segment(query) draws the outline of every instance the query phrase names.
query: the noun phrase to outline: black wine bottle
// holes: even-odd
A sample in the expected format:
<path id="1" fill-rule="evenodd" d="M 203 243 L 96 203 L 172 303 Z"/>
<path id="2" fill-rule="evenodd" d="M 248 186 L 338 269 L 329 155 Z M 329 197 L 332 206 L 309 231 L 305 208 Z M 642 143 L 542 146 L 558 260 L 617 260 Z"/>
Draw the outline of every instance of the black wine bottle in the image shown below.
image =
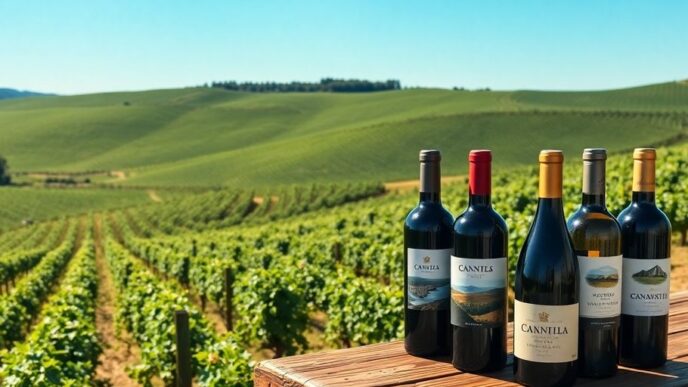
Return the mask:
<path id="1" fill-rule="evenodd" d="M 577 258 L 564 218 L 562 196 L 563 155 L 561 151 L 545 150 L 539 155 L 540 167 L 539 196 L 537 211 L 518 260 L 515 282 L 514 323 L 514 372 L 517 383 L 532 386 L 567 386 L 575 383 L 578 355 L 579 291 Z"/>
<path id="2" fill-rule="evenodd" d="M 409 213 L 404 223 L 405 285 L 405 348 L 408 354 L 420 356 L 448 355 L 451 347 L 449 314 L 450 278 L 450 257 L 452 250 L 452 230 L 453 216 L 442 206 L 440 192 L 440 152 L 436 150 L 421 150 L 420 155 L 420 200 L 418 206 Z"/>
<path id="3" fill-rule="evenodd" d="M 661 366 L 666 362 L 667 354 L 671 241 L 671 225 L 667 217 L 655 204 L 655 149 L 639 148 L 634 151 L 634 165 L 632 203 L 620 213 L 618 219 L 621 226 L 623 263 L 622 305 L 619 362 L 626 367 L 651 368 Z"/>
<path id="4" fill-rule="evenodd" d="M 501 369 L 506 363 L 507 285 L 507 254 L 508 230 L 505 221 L 491 206 L 491 153 L 488 149 L 469 152 L 469 201 L 467 209 L 459 215 L 454 223 L 454 247 L 451 259 L 451 294 L 450 311 L 453 337 L 452 356 L 452 365 L 458 369 L 466 371 L 485 371 Z"/>
<path id="5" fill-rule="evenodd" d="M 621 308 L 621 277 L 622 273 L 621 234 L 618 222 L 608 211 L 605 204 L 605 173 L 606 149 L 592 148 L 583 151 L 583 176 L 582 203 L 578 210 L 568 218 L 568 227 L 577 253 L 580 274 L 579 283 L 580 294 L 579 347 L 578 368 L 581 375 L 589 377 L 606 377 L 614 375 L 617 370 L 619 328 Z"/>

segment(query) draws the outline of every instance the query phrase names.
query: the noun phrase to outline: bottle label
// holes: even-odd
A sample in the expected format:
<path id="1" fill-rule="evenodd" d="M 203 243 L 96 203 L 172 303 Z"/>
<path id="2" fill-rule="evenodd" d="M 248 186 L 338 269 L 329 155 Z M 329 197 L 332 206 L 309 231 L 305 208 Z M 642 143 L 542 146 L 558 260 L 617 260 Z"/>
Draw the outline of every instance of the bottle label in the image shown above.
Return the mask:
<path id="1" fill-rule="evenodd" d="M 407 253 L 408 260 L 408 265 L 407 269 L 408 277 L 407 281 L 408 285 L 407 293 L 408 309 L 421 310 L 444 310 L 448 308 L 449 300 L 449 281 L 450 273 L 449 268 L 450 256 L 453 249 L 416 249 L 408 248 Z"/>
<path id="2" fill-rule="evenodd" d="M 580 316 L 586 318 L 597 318 L 601 319 L 619 316 L 621 312 L 622 270 L 622 256 L 596 257 L 589 253 L 588 256 L 578 256 L 580 275 Z"/>
<path id="3" fill-rule="evenodd" d="M 641 259 L 629 258 L 623 257 L 622 312 L 624 314 L 636 316 L 658 316 L 667 315 L 669 311 L 670 267 L 670 259 Z"/>
<path id="4" fill-rule="evenodd" d="M 505 322 L 507 274 L 507 258 L 496 258 L 480 259 L 451 256 L 451 324 L 463 327 L 492 327 L 501 326 Z"/>
<path id="5" fill-rule="evenodd" d="M 563 305 L 545 305 L 531 304 L 515 300 L 514 309 L 514 355 L 520 359 L 543 363 L 562 363 L 577 360 L 578 354 L 578 338 L 579 304 Z"/>

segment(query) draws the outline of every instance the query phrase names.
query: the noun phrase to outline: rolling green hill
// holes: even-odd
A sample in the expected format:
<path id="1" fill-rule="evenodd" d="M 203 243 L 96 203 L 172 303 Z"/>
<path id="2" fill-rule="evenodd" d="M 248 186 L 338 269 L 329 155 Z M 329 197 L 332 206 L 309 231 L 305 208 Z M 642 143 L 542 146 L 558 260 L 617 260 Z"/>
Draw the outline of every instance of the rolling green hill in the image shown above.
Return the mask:
<path id="1" fill-rule="evenodd" d="M 6 157 L 14 171 L 56 171 L 123 170 L 127 177 L 116 184 L 168 186 L 181 185 L 240 185 L 253 187 L 277 184 L 319 181 L 396 180 L 416 177 L 416 152 L 423 147 L 438 147 L 445 152 L 445 171 L 449 174 L 464 174 L 466 150 L 473 148 L 493 148 L 496 163 L 504 167 L 534 161 L 537 149 L 557 146 L 575 155 L 585 146 L 605 146 L 614 152 L 637 146 L 680 141 L 688 129 L 688 84 L 675 82 L 627 89 L 596 92 L 551 92 L 529 91 L 499 92 L 420 89 L 374 93 L 247 93 L 201 88 L 37 98 L 0 101 L 0 154 Z"/>

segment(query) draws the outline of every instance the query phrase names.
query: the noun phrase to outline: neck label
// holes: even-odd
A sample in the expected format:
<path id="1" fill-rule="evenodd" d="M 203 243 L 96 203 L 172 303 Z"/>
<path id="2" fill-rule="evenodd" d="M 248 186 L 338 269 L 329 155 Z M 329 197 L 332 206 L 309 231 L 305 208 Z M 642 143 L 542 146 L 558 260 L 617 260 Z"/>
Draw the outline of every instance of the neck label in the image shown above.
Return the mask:
<path id="1" fill-rule="evenodd" d="M 451 256 L 451 299 L 450 308 L 452 325 L 463 327 L 491 327 L 502 326 L 505 322 L 506 310 L 507 258 L 488 258 L 484 259 L 464 258 Z"/>
<path id="2" fill-rule="evenodd" d="M 667 315 L 669 311 L 670 267 L 670 259 L 639 259 L 623 257 L 622 313 L 635 316 L 658 316 Z"/>
<path id="3" fill-rule="evenodd" d="M 407 308 L 417 310 L 444 310 L 448 308 L 449 304 L 449 287 L 450 272 L 449 268 L 450 256 L 452 249 L 419 249 L 407 248 Z"/>

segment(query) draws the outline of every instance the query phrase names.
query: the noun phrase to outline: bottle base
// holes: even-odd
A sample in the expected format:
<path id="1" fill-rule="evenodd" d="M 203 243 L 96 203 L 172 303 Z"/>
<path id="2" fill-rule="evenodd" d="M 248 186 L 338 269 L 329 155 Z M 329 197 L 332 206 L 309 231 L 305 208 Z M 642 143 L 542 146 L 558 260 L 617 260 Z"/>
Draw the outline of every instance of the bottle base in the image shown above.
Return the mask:
<path id="1" fill-rule="evenodd" d="M 449 350 L 443 349 L 439 349 L 420 351 L 414 350 L 405 345 L 405 352 L 409 355 L 417 357 L 428 358 L 432 358 L 445 357 L 449 356 Z"/>
<path id="2" fill-rule="evenodd" d="M 483 373 L 488 373 L 503 370 L 506 366 L 506 358 L 505 361 L 495 365 L 490 365 L 478 368 L 472 367 L 466 367 L 452 363 L 452 366 L 456 369 L 463 372 L 478 373 L 478 374 Z"/>

